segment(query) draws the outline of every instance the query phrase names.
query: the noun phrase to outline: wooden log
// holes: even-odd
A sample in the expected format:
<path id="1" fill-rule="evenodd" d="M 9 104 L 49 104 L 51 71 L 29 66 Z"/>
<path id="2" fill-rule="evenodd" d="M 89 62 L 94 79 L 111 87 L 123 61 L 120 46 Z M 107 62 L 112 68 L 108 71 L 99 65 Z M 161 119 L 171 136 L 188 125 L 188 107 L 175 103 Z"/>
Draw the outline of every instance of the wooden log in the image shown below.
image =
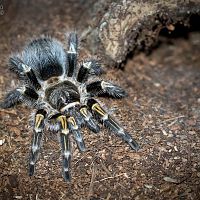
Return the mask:
<path id="1" fill-rule="evenodd" d="M 165 27 L 170 31 L 174 30 L 177 23 L 181 23 L 185 26 L 189 26 L 189 20 L 191 15 L 200 15 L 200 1 L 198 0 L 187 1 L 179 0 L 176 1 L 172 0 L 152 0 L 144 1 L 122 0 L 111 1 L 97 1 L 90 9 L 87 13 L 89 17 L 86 21 L 88 26 L 84 27 L 87 24 L 82 21 L 79 22 L 79 27 L 82 27 L 83 31 L 82 38 L 85 42 L 85 46 L 94 54 L 99 54 L 107 65 L 116 65 L 122 63 L 126 58 L 127 54 L 131 52 L 134 53 L 140 50 L 148 50 L 155 45 L 161 30 Z"/>

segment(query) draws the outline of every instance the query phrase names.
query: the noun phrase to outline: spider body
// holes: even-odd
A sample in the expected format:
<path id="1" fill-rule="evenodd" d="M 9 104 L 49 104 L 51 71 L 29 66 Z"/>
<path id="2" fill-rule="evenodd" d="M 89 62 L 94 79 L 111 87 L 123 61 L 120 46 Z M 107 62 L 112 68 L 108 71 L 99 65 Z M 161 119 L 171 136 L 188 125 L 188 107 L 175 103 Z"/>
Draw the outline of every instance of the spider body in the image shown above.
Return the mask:
<path id="1" fill-rule="evenodd" d="M 7 94 L 4 101 L 0 106 L 4 108 L 9 108 L 20 103 L 24 103 L 29 107 L 34 109 L 33 138 L 30 152 L 29 167 L 29 175 L 32 176 L 35 171 L 35 165 L 37 161 L 45 128 L 59 133 L 62 153 L 63 167 L 63 176 L 66 181 L 70 180 L 71 144 L 71 137 L 73 136 L 80 151 L 85 151 L 85 146 L 81 131 L 81 127 L 84 125 L 89 128 L 92 132 L 97 133 L 100 131 L 99 123 L 108 128 L 130 145 L 132 149 L 138 150 L 139 146 L 129 134 L 107 113 L 95 99 L 96 96 L 102 95 L 110 97 L 119 98 L 126 96 L 126 92 L 120 87 L 110 82 L 102 80 L 96 78 L 101 75 L 102 69 L 96 60 L 90 59 L 78 63 L 78 41 L 76 33 L 70 33 L 68 40 L 68 50 L 66 51 L 61 43 L 54 39 L 45 37 L 34 40 L 29 44 L 25 48 L 21 53 L 10 58 L 10 66 L 11 70 L 17 73 L 22 84 L 19 87 Z"/>

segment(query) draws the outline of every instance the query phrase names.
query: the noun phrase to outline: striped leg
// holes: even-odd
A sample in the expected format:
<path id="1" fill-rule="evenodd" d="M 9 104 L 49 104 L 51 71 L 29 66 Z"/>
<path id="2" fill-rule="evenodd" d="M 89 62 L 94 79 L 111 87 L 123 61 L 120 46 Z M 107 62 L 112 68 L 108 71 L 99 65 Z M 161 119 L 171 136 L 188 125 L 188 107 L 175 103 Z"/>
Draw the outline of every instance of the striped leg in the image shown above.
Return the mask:
<path id="1" fill-rule="evenodd" d="M 78 126 L 74 117 L 69 117 L 67 120 L 67 121 L 69 125 L 70 130 L 72 131 L 73 135 L 74 136 L 78 147 L 81 152 L 85 151 L 86 147 L 85 149 L 85 144 L 80 130 L 79 130 Z"/>
<path id="2" fill-rule="evenodd" d="M 88 93 L 92 95 L 90 96 L 106 95 L 116 98 L 122 98 L 126 96 L 127 96 L 126 92 L 120 87 L 116 85 L 109 82 L 103 81 L 96 81 L 94 82 L 93 82 L 87 85 L 86 88 Z"/>
<path id="3" fill-rule="evenodd" d="M 70 170 L 71 158 L 71 146 L 69 130 L 67 125 L 67 121 L 66 116 L 62 115 L 60 115 L 57 119 L 60 123 L 61 128 L 60 139 L 61 147 L 62 151 L 63 167 L 63 176 L 66 182 L 71 180 Z"/>
<path id="4" fill-rule="evenodd" d="M 7 94 L 3 102 L 1 102 L 0 107 L 3 108 L 10 108 L 20 103 L 21 103 L 20 98 L 21 94 L 19 90 L 18 92 L 18 89 L 16 89 L 12 91 Z"/>
<path id="5" fill-rule="evenodd" d="M 137 151 L 139 149 L 139 145 L 137 143 L 132 137 L 132 136 L 123 129 L 107 112 L 103 109 L 101 107 L 98 102 L 93 99 L 89 99 L 88 101 L 88 105 L 96 117 L 102 122 L 103 122 L 104 126 L 108 128 L 114 132 L 114 133 L 120 137 L 129 144 L 131 148 Z"/>
<path id="6" fill-rule="evenodd" d="M 87 80 L 90 74 L 91 75 L 100 75 L 102 72 L 102 70 L 100 66 L 97 62 L 96 60 L 86 60 L 88 61 L 83 61 L 79 70 L 77 77 L 77 81 L 82 83 L 87 81 Z"/>
<path id="7" fill-rule="evenodd" d="M 2 108 L 9 108 L 15 106 L 17 104 L 22 102 L 28 105 L 34 105 L 38 98 L 38 94 L 36 93 L 34 89 L 24 86 L 21 87 L 16 89 L 8 93 L 5 98 L 4 100 L 5 101 L 0 104 Z"/>
<path id="8" fill-rule="evenodd" d="M 33 87 L 37 90 L 41 88 L 41 86 L 38 81 L 34 72 L 32 68 L 23 63 L 23 61 L 17 57 L 12 57 L 11 59 L 10 57 L 9 63 L 10 61 L 11 70 L 17 73 L 21 79 L 27 79 L 29 83 L 31 83 Z"/>
<path id="9" fill-rule="evenodd" d="M 77 60 L 77 55 L 78 43 L 78 39 L 77 34 L 73 32 L 74 33 L 70 33 L 68 43 L 68 47 L 69 49 L 67 53 L 68 58 L 68 62 L 69 66 L 68 64 L 69 67 L 67 76 L 70 77 L 72 77 L 74 74 L 75 68 L 76 70 Z"/>
<path id="10" fill-rule="evenodd" d="M 86 106 L 84 106 L 80 108 L 80 112 L 82 116 L 83 117 L 87 127 L 92 131 L 95 133 L 98 133 L 100 131 L 100 127 L 98 125 L 95 121 L 92 115 L 88 110 Z"/>
<path id="11" fill-rule="evenodd" d="M 44 110 L 38 110 L 35 116 L 34 134 L 33 136 L 31 150 L 30 154 L 29 167 L 29 176 L 32 176 L 34 174 L 35 170 L 35 165 L 37 161 L 42 141 L 44 128 L 44 120 L 46 115 L 46 111 Z"/>

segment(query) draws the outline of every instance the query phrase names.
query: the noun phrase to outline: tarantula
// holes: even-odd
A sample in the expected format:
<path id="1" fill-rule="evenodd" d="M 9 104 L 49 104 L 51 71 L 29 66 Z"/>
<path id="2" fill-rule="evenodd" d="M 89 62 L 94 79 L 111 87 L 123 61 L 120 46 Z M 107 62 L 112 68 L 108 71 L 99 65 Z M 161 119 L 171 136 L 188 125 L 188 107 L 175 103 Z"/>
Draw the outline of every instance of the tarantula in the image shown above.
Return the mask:
<path id="1" fill-rule="evenodd" d="M 99 122 L 108 128 L 130 145 L 131 149 L 138 150 L 139 146 L 135 140 L 104 110 L 98 101 L 93 98 L 101 95 L 110 97 L 119 98 L 126 96 L 126 92 L 120 87 L 110 82 L 96 78 L 102 74 L 102 69 L 99 63 L 94 59 L 89 59 L 78 63 L 78 42 L 77 33 L 71 32 L 68 38 L 68 50 L 66 51 L 61 43 L 55 39 L 48 37 L 44 37 L 34 40 L 26 46 L 22 52 L 11 57 L 9 61 L 11 70 L 17 74 L 21 82 L 21 86 L 7 94 L 4 101 L 1 105 L 2 108 L 9 108 L 20 103 L 24 103 L 29 107 L 34 109 L 33 135 L 29 163 L 29 175 L 32 176 L 35 171 L 35 165 L 37 161 L 45 129 L 59 133 L 62 152 L 63 174 L 65 181 L 71 180 L 70 170 L 71 154 L 72 156 L 70 138 L 73 136 L 81 153 L 86 149 L 80 128 L 84 125 L 89 128 L 92 132 L 97 133 L 100 131 Z"/>

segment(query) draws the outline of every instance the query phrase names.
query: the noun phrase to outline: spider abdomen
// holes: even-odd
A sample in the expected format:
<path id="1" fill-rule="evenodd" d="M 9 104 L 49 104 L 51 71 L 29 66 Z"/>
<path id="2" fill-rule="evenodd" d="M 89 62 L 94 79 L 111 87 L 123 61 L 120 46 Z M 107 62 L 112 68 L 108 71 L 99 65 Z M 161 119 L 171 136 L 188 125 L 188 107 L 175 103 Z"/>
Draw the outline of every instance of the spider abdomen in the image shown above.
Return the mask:
<path id="1" fill-rule="evenodd" d="M 34 72 L 41 81 L 45 81 L 54 76 L 60 76 L 65 73 L 65 69 L 67 68 L 67 58 L 66 53 L 61 43 L 55 39 L 51 38 L 41 38 L 33 40 L 22 52 L 21 55 L 21 60 L 33 69 Z"/>

